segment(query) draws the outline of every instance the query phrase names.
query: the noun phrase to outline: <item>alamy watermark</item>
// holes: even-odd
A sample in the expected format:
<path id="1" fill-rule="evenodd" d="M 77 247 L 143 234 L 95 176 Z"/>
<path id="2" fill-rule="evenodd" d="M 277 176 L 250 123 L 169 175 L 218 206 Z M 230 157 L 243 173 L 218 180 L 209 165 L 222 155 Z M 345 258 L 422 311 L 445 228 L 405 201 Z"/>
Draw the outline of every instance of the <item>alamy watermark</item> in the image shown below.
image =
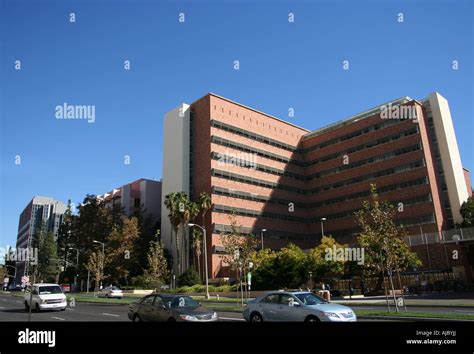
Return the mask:
<path id="1" fill-rule="evenodd" d="M 23 262 L 28 262 L 29 264 L 36 265 L 38 264 L 38 248 L 18 248 L 4 247 L 0 247 L 0 259 L 4 259 L 7 263 L 8 261 Z"/>
<path id="2" fill-rule="evenodd" d="M 57 105 L 55 108 L 55 115 L 56 119 L 70 119 L 87 120 L 88 123 L 95 123 L 95 105 L 71 105 L 65 102 L 61 105 Z"/>
<path id="3" fill-rule="evenodd" d="M 235 153 L 226 151 L 225 153 L 217 153 L 216 155 L 218 162 L 217 161 L 218 166 L 226 166 L 231 165 L 250 168 L 255 169 L 257 168 L 257 154 L 245 153 Z"/>
<path id="4" fill-rule="evenodd" d="M 358 265 L 364 265 L 364 248 L 343 248 L 341 247 L 337 248 L 334 244 L 333 247 L 325 249 L 325 261 L 345 262 L 352 261 L 356 261 Z"/>
<path id="5" fill-rule="evenodd" d="M 382 105 L 380 108 L 381 112 L 380 115 L 381 119 L 410 119 L 417 123 L 418 119 L 418 111 L 416 106 L 412 105 L 393 105 L 390 103 L 387 105 Z"/>

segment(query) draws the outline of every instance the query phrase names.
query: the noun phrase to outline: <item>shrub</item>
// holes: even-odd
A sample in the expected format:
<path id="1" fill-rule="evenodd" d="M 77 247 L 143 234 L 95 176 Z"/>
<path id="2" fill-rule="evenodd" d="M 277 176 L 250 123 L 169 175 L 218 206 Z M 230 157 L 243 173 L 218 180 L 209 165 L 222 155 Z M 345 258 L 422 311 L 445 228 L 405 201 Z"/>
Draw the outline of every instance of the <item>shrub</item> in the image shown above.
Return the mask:
<path id="1" fill-rule="evenodd" d="M 199 275 L 194 269 L 190 268 L 180 275 L 178 279 L 178 283 L 180 287 L 187 286 L 191 286 L 201 284 L 201 281 Z"/>

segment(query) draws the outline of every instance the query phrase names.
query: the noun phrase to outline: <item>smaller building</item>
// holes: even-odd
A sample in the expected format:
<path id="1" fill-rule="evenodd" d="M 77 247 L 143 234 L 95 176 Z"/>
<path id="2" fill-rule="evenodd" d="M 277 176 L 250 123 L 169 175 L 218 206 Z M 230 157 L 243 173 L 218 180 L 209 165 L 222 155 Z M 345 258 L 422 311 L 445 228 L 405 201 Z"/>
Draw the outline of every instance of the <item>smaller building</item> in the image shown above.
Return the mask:
<path id="1" fill-rule="evenodd" d="M 16 246 L 17 250 L 29 248 L 31 247 L 32 238 L 42 225 L 45 229 L 46 232 L 53 232 L 56 238 L 60 226 L 63 220 L 63 216 L 67 208 L 66 204 L 51 197 L 35 196 L 27 205 L 20 215 L 18 229 Z M 16 283 L 21 283 L 21 277 L 28 274 L 28 264 L 24 261 L 19 261 L 16 263 L 17 271 Z"/>
<path id="2" fill-rule="evenodd" d="M 161 189 L 162 183 L 159 181 L 142 178 L 114 189 L 112 191 L 96 196 L 101 200 L 105 202 L 107 206 L 120 205 L 125 215 L 130 216 L 138 215 L 138 213 L 143 209 L 145 216 L 151 217 L 154 223 L 159 223 L 161 216 Z"/>

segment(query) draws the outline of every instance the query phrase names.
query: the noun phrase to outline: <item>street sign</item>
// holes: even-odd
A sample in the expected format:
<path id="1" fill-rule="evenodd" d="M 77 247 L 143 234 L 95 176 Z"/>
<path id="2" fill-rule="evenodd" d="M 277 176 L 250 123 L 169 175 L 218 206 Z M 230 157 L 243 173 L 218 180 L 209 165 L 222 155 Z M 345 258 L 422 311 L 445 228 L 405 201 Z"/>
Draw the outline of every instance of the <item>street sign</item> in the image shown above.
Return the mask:
<path id="1" fill-rule="evenodd" d="M 247 276 L 248 282 L 249 287 L 251 284 L 251 280 L 252 276 L 251 272 L 248 272 Z"/>
<path id="2" fill-rule="evenodd" d="M 22 276 L 21 280 L 22 284 L 28 284 L 29 282 L 29 276 Z"/>

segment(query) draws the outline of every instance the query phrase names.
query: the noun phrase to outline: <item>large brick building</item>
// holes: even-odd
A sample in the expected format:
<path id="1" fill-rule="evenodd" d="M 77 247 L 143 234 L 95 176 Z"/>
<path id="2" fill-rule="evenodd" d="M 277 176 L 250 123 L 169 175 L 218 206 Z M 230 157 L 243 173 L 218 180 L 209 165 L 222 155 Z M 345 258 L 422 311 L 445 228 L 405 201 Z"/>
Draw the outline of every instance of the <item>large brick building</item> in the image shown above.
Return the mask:
<path id="1" fill-rule="evenodd" d="M 455 223 L 462 221 L 458 208 L 471 194 L 469 172 L 462 167 L 448 103 L 438 92 L 421 101 L 403 97 L 315 131 L 310 131 L 214 94 L 210 93 L 190 105 L 182 104 L 165 115 L 163 161 L 163 199 L 169 192 L 186 191 L 194 200 L 203 191 L 212 195 L 213 209 L 206 217 L 205 227 L 208 233 L 208 256 L 210 277 L 220 277 L 225 266 L 221 260 L 222 250 L 219 234 L 229 229 L 229 215 L 234 214 L 242 232 L 257 235 L 263 234 L 265 247 L 277 249 L 292 241 L 306 249 L 317 245 L 322 233 L 332 235 L 341 243 L 354 244 L 358 230 L 354 214 L 368 197 L 370 184 L 376 183 L 380 196 L 398 206 L 397 222 L 406 226 L 411 234 L 439 232 L 453 227 Z M 172 248 L 171 235 L 167 209 L 162 206 L 162 236 L 165 247 Z"/>

